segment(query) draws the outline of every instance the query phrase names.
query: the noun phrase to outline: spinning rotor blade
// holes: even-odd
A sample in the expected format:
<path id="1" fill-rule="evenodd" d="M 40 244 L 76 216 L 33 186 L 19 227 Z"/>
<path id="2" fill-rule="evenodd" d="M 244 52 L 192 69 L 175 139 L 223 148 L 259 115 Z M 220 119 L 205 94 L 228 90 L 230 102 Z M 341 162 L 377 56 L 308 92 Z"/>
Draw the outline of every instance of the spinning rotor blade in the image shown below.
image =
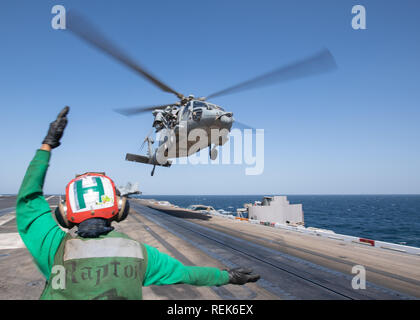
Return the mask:
<path id="1" fill-rule="evenodd" d="M 174 106 L 179 104 L 176 103 L 171 103 L 173 104 L 169 104 L 152 106 L 139 107 L 127 108 L 114 109 L 114 111 L 123 115 L 128 116 L 134 115 L 147 112 L 152 111 L 156 109 L 164 109 L 169 106 Z"/>
<path id="2" fill-rule="evenodd" d="M 237 92 L 273 84 L 279 82 L 291 80 L 305 77 L 330 71 L 334 70 L 337 66 L 333 57 L 329 50 L 325 49 L 324 50 L 312 56 L 277 69 L 273 71 L 259 76 L 249 80 L 216 92 L 211 94 L 205 98 L 206 100 L 212 98 Z"/>
<path id="3" fill-rule="evenodd" d="M 126 66 L 137 72 L 143 77 L 164 91 L 175 94 L 180 100 L 184 97 L 182 94 L 174 90 L 153 76 L 142 67 L 134 62 L 133 60 L 123 53 L 123 51 L 114 45 L 102 35 L 99 31 L 90 24 L 81 16 L 72 12 L 68 12 L 66 26 L 71 32 L 91 45 L 111 56 Z"/>

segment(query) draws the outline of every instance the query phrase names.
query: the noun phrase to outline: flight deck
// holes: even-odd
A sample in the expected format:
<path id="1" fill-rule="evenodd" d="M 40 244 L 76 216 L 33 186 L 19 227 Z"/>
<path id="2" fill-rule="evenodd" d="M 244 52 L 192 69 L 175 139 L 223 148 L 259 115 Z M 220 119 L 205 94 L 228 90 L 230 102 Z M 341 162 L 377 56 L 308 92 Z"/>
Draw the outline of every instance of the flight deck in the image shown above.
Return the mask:
<path id="1" fill-rule="evenodd" d="M 116 230 L 125 233 L 134 239 L 148 244 L 174 257 L 186 265 L 211 266 L 226 269 L 240 266 L 251 268 L 262 277 L 259 281 L 241 286 L 229 285 L 218 287 L 198 287 L 181 284 L 166 286 L 151 286 L 143 288 L 143 298 L 154 300 L 170 299 L 189 300 L 281 300 L 320 299 L 325 300 L 420 299 L 420 255 L 377 248 L 357 243 L 345 243 L 331 239 L 253 224 L 211 215 L 182 213 L 170 214 L 146 206 L 142 200 L 130 199 L 131 211 L 127 219 L 120 223 L 112 223 Z M 37 269 L 30 254 L 21 241 L 16 229 L 15 208 L 16 196 L 1 196 L 0 204 L 0 299 L 38 299 L 44 287 L 45 279 Z M 353 289 L 352 281 L 355 276 L 352 272 L 352 268 L 358 264 L 366 269 L 366 289 Z M 49 195 L 45 196 L 53 211 L 58 202 L 59 196 Z"/>

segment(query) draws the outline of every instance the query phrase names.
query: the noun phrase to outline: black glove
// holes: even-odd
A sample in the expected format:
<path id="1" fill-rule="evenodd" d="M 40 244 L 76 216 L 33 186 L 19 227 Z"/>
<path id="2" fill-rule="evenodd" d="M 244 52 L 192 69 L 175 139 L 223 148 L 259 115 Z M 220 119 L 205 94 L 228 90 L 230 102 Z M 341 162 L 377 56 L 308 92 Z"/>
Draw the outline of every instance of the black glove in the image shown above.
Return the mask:
<path id="1" fill-rule="evenodd" d="M 46 137 L 44 139 L 42 143 L 42 144 L 46 144 L 50 145 L 51 148 L 55 148 L 59 146 L 60 144 L 60 140 L 63 134 L 65 128 L 67 124 L 67 118 L 66 116 L 69 111 L 69 107 L 67 105 L 66 107 L 62 109 L 58 116 L 56 120 L 50 124 L 49 130 Z"/>
<path id="2" fill-rule="evenodd" d="M 229 276 L 229 283 L 232 284 L 237 284 L 242 285 L 248 282 L 255 282 L 260 279 L 260 275 L 256 274 L 252 274 L 252 269 L 250 269 L 239 267 L 240 268 L 236 268 L 228 270 Z"/>

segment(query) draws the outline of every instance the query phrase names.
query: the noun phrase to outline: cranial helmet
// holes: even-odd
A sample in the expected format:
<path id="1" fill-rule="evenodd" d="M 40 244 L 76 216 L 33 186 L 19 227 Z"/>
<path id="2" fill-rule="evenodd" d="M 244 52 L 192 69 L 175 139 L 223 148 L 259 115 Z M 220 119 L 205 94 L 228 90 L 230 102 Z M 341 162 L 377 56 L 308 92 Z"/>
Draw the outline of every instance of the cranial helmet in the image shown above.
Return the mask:
<path id="1" fill-rule="evenodd" d="M 118 222 L 123 220 L 127 217 L 129 209 L 129 204 L 126 197 L 120 197 L 112 180 L 104 174 L 96 173 L 87 173 L 78 176 L 67 184 L 65 201 L 60 201 L 55 213 L 56 218 L 59 224 L 66 228 L 72 228 L 73 226 L 91 218 L 101 218 Z"/>

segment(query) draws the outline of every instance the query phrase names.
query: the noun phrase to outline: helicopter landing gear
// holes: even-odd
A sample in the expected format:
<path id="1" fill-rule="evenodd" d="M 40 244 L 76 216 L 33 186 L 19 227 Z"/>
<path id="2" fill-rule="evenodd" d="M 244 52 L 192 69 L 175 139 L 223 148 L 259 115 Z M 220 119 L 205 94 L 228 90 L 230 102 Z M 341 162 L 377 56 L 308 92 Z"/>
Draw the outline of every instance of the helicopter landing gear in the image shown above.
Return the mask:
<path id="1" fill-rule="evenodd" d="M 209 155 L 211 160 L 216 160 L 216 159 L 218 155 L 218 149 L 217 151 L 216 146 L 213 146 L 215 147 L 209 149 Z"/>
<path id="2" fill-rule="evenodd" d="M 153 176 L 155 171 L 156 165 L 154 165 L 151 173 L 151 176 Z"/>

